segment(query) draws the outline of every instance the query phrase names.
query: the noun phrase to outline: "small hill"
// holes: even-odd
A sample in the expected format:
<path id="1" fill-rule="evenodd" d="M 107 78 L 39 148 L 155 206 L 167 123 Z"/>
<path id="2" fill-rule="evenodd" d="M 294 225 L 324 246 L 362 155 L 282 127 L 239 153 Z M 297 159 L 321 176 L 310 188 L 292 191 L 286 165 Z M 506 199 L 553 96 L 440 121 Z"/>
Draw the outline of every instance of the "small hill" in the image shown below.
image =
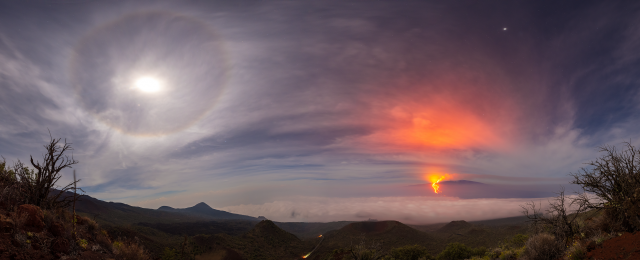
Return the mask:
<path id="1" fill-rule="evenodd" d="M 437 246 L 441 251 L 447 244 L 455 242 L 462 243 L 469 246 L 476 247 L 482 246 L 485 247 L 496 247 L 503 241 L 512 237 L 517 234 L 524 234 L 528 232 L 525 224 L 517 225 L 512 224 L 520 223 L 518 218 L 507 218 L 503 219 L 489 220 L 469 223 L 463 220 L 455 221 L 450 222 L 433 231 L 426 232 L 433 236 L 437 242 Z"/>
<path id="2" fill-rule="evenodd" d="M 463 231 L 467 231 L 473 227 L 473 225 L 463 220 L 458 220 L 460 221 L 452 221 L 444 226 L 435 231 L 438 232 L 442 232 L 440 233 L 451 232 L 458 233 Z"/>
<path id="3" fill-rule="evenodd" d="M 286 231 L 295 235 L 301 239 L 306 239 L 315 238 L 330 231 L 335 230 L 342 228 L 351 223 L 355 223 L 352 221 L 338 221 L 336 222 L 330 222 L 326 223 L 316 222 L 274 222 L 276 225 Z"/>
<path id="4" fill-rule="evenodd" d="M 273 246 L 284 244 L 290 244 L 302 241 L 294 235 L 283 230 L 270 220 L 264 220 L 256 224 L 254 228 L 245 235 L 245 237 L 250 237 L 264 240 Z"/>
<path id="5" fill-rule="evenodd" d="M 160 207 L 156 210 L 165 211 L 171 211 L 176 209 L 168 206 L 162 206 Z"/>
<path id="6" fill-rule="evenodd" d="M 407 245 L 422 245 L 431 250 L 433 255 L 438 248 L 434 247 L 434 242 L 431 236 L 426 233 L 417 230 L 397 221 L 384 221 L 368 222 L 358 222 L 349 224 L 338 230 L 331 231 L 326 233 L 324 242 L 309 259 L 324 259 L 330 255 L 333 250 L 340 249 L 345 249 L 351 245 L 359 244 L 364 240 L 365 244 L 370 244 L 374 242 L 380 242 L 383 250 L 390 250 L 390 249 Z"/>
<path id="7" fill-rule="evenodd" d="M 250 220 L 258 220 L 257 218 L 249 216 L 237 214 L 211 208 L 210 206 L 203 202 L 201 202 L 191 207 L 182 209 L 177 209 L 167 206 L 163 206 L 157 209 L 157 211 L 168 212 L 174 212 L 186 214 L 204 218 L 213 219 L 227 219 Z"/>
<path id="8" fill-rule="evenodd" d="M 281 229 L 270 220 L 264 220 L 257 223 L 247 234 L 240 236 L 232 236 L 225 234 L 220 234 L 212 236 L 196 236 L 195 239 L 201 248 L 211 248 L 211 250 L 203 255 L 212 256 L 217 256 L 231 252 L 240 256 L 244 259 L 271 259 L 275 260 L 286 259 L 296 259 L 309 252 L 313 249 L 314 243 L 300 240 L 296 236 Z"/>

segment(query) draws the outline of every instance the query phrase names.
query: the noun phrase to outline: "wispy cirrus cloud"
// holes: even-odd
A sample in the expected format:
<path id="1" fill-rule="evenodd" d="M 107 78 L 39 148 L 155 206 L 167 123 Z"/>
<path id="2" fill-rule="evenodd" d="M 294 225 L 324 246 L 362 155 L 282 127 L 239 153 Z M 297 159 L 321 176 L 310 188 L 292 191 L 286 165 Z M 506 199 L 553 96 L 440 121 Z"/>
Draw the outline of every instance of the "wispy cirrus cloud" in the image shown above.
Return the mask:
<path id="1" fill-rule="evenodd" d="M 582 3 L 570 6 L 542 3 L 479 4 L 474 2 L 448 3 L 308 3 L 284 2 L 253 2 L 242 6 L 220 3 L 84 3 L 73 8 L 55 7 L 45 12 L 34 5 L 4 4 L 0 10 L 0 119 L 0 153 L 11 160 L 37 154 L 50 129 L 54 137 L 64 137 L 73 142 L 82 184 L 93 197 L 155 207 L 163 204 L 185 208 L 203 200 L 215 207 L 250 205 L 236 210 L 255 210 L 293 196 L 354 198 L 409 197 L 393 187 L 426 183 L 425 175 L 435 171 L 486 183 L 520 185 L 556 185 L 566 183 L 566 175 L 597 156 L 596 146 L 636 140 L 640 113 L 637 70 L 640 60 L 638 53 L 637 3 Z M 134 73 L 152 73 L 180 91 L 165 95 L 144 95 L 129 88 Z M 71 178 L 67 171 L 62 182 Z"/>

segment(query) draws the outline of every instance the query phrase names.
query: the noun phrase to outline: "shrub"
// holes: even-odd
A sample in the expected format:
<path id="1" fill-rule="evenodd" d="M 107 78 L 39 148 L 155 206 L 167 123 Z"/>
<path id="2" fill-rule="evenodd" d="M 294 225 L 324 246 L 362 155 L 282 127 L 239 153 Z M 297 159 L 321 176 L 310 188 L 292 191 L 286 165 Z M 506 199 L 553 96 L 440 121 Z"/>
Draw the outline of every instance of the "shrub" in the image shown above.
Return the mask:
<path id="1" fill-rule="evenodd" d="M 165 247 L 163 252 L 160 258 L 163 260 L 175 260 L 179 259 L 179 254 L 178 250 Z"/>
<path id="2" fill-rule="evenodd" d="M 574 244 L 569 247 L 565 253 L 567 259 L 570 260 L 581 260 L 585 258 L 587 252 L 585 246 L 577 241 Z"/>
<path id="3" fill-rule="evenodd" d="M 78 245 L 84 249 L 87 247 L 88 243 L 88 241 L 84 239 L 78 239 L 76 242 Z"/>
<path id="4" fill-rule="evenodd" d="M 407 246 L 396 248 L 391 250 L 389 254 L 394 260 L 415 260 L 424 259 L 428 260 L 433 258 L 425 247 L 417 245 L 410 245 L 412 246 Z"/>
<path id="5" fill-rule="evenodd" d="M 582 203 L 578 203 L 578 208 L 572 211 L 568 208 L 572 205 L 576 203 L 576 201 L 571 201 L 564 195 L 564 188 L 558 193 L 558 197 L 549 202 L 549 207 L 543 214 L 541 205 L 536 205 L 534 202 L 528 203 L 524 206 L 520 206 L 523 208 L 523 214 L 531 221 L 535 233 L 548 232 L 558 239 L 567 244 L 577 235 L 581 233 L 580 231 L 582 226 L 579 218 L 580 214 L 585 212 L 587 208 L 586 204 Z"/>
<path id="6" fill-rule="evenodd" d="M 85 222 L 87 225 L 87 230 L 91 235 L 95 235 L 99 229 L 99 225 L 94 220 L 87 218 L 86 217 Z"/>
<path id="7" fill-rule="evenodd" d="M 116 260 L 150 260 L 151 258 L 141 245 L 133 242 L 125 242 L 117 241 L 113 243 L 113 248 Z"/>
<path id="8" fill-rule="evenodd" d="M 545 233 L 539 233 L 541 234 L 534 235 L 529 238 L 526 243 L 526 248 L 524 252 L 528 260 L 542 260 L 555 259 L 561 255 L 562 251 L 562 245 L 556 241 L 556 240 L 552 235 Z"/>
<path id="9" fill-rule="evenodd" d="M 106 232 L 107 231 L 101 230 L 103 231 L 99 233 L 96 238 L 96 241 L 101 247 L 110 252 L 113 251 L 113 246 Z"/>
<path id="10" fill-rule="evenodd" d="M 500 255 L 498 257 L 500 260 L 517 259 L 521 256 L 525 255 L 524 254 L 525 247 L 520 247 L 522 248 L 513 248 L 502 251 Z"/>
<path id="11" fill-rule="evenodd" d="M 381 259 L 385 255 L 382 250 L 382 243 L 374 241 L 370 244 L 366 243 L 364 235 L 360 243 L 356 245 L 351 245 L 349 249 L 350 255 L 356 260 L 374 260 Z"/>
<path id="12" fill-rule="evenodd" d="M 519 248 L 524 247 L 528 239 L 528 236 L 523 234 L 516 234 L 514 237 L 504 242 L 505 246 L 512 248 Z"/>
<path id="13" fill-rule="evenodd" d="M 580 172 L 570 174 L 574 179 L 571 183 L 579 185 L 587 192 L 579 196 L 578 201 L 592 209 L 604 209 L 609 218 L 614 222 L 619 222 L 621 226 L 625 231 L 632 232 L 640 230 L 640 149 L 636 148 L 627 142 L 625 151 L 618 152 L 614 146 L 604 146 L 600 147 L 600 152 L 604 152 L 604 156 L 588 163 L 591 168 L 582 168 Z M 589 194 L 595 195 L 599 200 L 594 200 Z"/>
<path id="14" fill-rule="evenodd" d="M 475 256 L 481 256 L 486 255 L 487 249 L 483 247 L 475 248 L 471 248 L 461 243 L 454 242 L 447 245 L 447 247 L 435 258 L 438 260 L 459 260 L 468 259 Z"/>

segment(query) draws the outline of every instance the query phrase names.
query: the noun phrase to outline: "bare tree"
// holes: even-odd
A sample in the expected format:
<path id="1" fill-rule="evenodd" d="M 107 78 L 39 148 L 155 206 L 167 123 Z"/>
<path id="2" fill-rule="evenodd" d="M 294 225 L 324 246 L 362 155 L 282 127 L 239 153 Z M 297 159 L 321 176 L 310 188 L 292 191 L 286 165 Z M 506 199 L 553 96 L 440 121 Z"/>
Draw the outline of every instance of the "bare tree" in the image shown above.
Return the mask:
<path id="1" fill-rule="evenodd" d="M 543 211 L 541 204 L 536 205 L 535 202 L 526 203 L 522 208 L 524 208 L 522 212 L 532 223 L 535 233 L 546 232 L 550 233 L 560 240 L 567 244 L 573 239 L 575 235 L 580 234 L 580 223 L 578 220 L 579 215 L 587 210 L 588 210 L 587 205 L 578 200 L 571 200 L 564 195 L 564 188 L 562 188 L 557 197 L 551 201 L 549 201 L 549 208 Z M 573 206 L 573 210 L 569 209 Z"/>
<path id="2" fill-rule="evenodd" d="M 626 149 L 620 153 L 614 146 L 604 146 L 600 147 L 600 151 L 606 154 L 596 160 L 586 163 L 592 167 L 587 168 L 583 168 L 577 173 L 570 174 L 574 179 L 571 183 L 580 185 L 587 192 L 580 195 L 577 200 L 591 209 L 605 210 L 608 217 L 615 222 L 621 223 L 621 227 L 627 231 L 632 232 L 640 230 L 640 149 L 633 147 L 630 142 L 625 142 Z M 593 201 L 593 194 L 599 199 Z"/>
<path id="3" fill-rule="evenodd" d="M 78 163 L 73 157 L 73 155 L 69 156 L 66 153 L 73 150 L 70 143 L 65 140 L 61 143 L 61 138 L 56 139 L 50 136 L 50 140 L 48 144 L 44 145 L 46 151 L 43 155 L 43 162 L 35 161 L 31 155 L 30 162 L 35 169 L 35 171 L 24 166 L 19 160 L 13 170 L 18 170 L 16 173 L 22 184 L 26 199 L 25 203 L 37 205 L 43 208 L 68 207 L 75 198 L 71 199 L 67 197 L 61 198 L 64 193 L 74 188 L 74 187 L 79 180 L 75 180 L 63 187 L 55 187 L 58 180 L 62 177 L 60 173 L 64 168 L 71 168 L 71 166 Z M 59 192 L 50 196 L 50 192 L 55 188 L 58 188 Z"/>

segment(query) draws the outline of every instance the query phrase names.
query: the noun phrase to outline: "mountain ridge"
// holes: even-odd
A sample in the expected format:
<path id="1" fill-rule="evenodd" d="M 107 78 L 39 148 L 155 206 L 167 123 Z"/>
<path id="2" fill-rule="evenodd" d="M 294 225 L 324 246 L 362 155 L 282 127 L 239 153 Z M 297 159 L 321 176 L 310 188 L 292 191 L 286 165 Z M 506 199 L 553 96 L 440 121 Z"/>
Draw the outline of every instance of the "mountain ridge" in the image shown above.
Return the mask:
<path id="1" fill-rule="evenodd" d="M 174 208 L 167 206 L 162 206 L 157 209 L 157 211 L 175 212 L 208 218 L 215 220 L 216 219 L 233 220 L 231 219 L 242 220 L 258 220 L 258 218 L 239 214 L 232 213 L 225 211 L 214 209 L 204 202 L 200 202 L 193 206 L 185 208 Z"/>

